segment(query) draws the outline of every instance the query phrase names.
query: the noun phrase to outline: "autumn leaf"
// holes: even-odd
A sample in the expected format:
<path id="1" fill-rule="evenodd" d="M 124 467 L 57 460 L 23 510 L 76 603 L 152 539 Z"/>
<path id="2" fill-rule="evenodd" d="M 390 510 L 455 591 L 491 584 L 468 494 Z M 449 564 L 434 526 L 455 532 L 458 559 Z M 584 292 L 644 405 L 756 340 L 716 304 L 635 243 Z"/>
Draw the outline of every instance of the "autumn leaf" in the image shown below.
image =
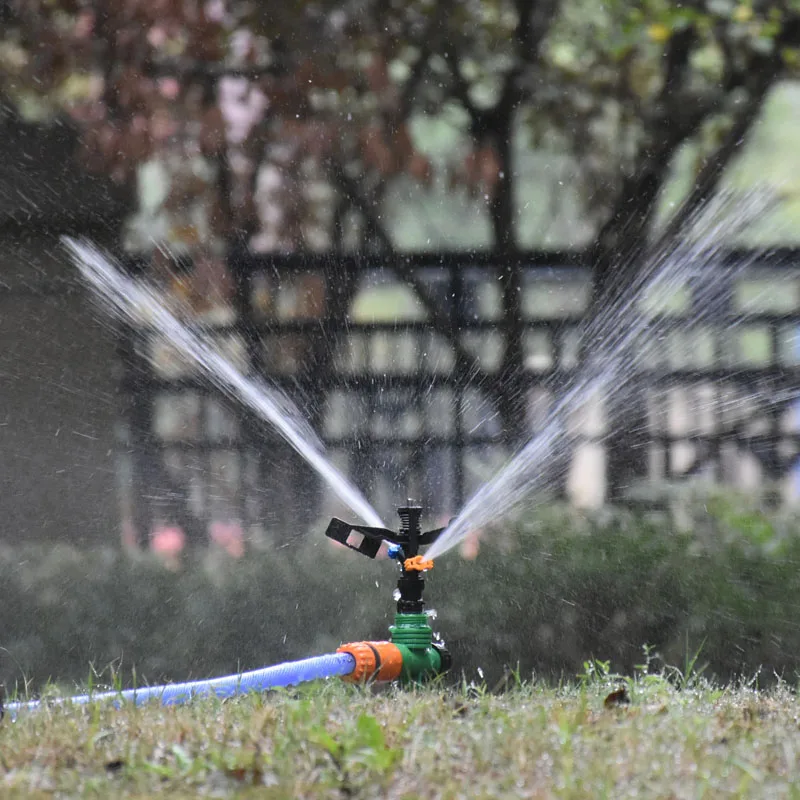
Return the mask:
<path id="1" fill-rule="evenodd" d="M 672 34 L 671 29 L 666 25 L 662 23 L 654 23 L 647 27 L 647 34 L 650 40 L 660 43 L 663 43 L 669 40 Z"/>
<path id="2" fill-rule="evenodd" d="M 630 704 L 630 697 L 627 690 L 627 687 L 623 686 L 607 695 L 604 701 L 604 708 L 612 708 Z"/>

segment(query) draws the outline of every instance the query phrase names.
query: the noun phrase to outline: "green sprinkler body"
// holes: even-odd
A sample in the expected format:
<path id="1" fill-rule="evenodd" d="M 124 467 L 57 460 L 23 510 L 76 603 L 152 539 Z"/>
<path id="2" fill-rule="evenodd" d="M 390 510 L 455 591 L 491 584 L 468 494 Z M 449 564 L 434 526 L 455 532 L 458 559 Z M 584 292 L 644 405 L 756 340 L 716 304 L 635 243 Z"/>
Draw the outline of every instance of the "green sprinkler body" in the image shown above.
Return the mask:
<path id="1" fill-rule="evenodd" d="M 435 640 L 422 595 L 425 586 L 424 573 L 433 567 L 433 562 L 427 561 L 419 553 L 420 547 L 432 544 L 445 528 L 420 532 L 421 507 L 410 504 L 398 509 L 401 523 L 399 531 L 353 525 L 334 518 L 326 531 L 326 536 L 370 558 L 376 557 L 384 541 L 388 543 L 388 556 L 399 563 L 400 574 L 394 596 L 397 602 L 394 624 L 389 629 L 391 639 L 387 642 L 359 642 L 343 645 L 338 651 L 351 653 L 356 659 L 356 671 L 347 679 L 352 681 L 375 680 L 398 680 L 404 684 L 416 684 L 432 678 L 449 670 L 452 664 L 452 659 L 444 644 Z"/>

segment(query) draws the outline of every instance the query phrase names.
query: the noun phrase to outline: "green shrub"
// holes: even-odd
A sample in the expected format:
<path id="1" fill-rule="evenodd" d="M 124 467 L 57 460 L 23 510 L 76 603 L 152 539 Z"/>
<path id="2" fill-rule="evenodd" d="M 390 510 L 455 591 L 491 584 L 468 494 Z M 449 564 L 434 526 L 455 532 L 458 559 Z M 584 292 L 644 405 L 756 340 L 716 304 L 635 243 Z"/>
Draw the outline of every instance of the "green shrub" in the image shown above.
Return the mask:
<path id="1" fill-rule="evenodd" d="M 472 678 L 480 667 L 491 681 L 507 666 L 543 676 L 575 678 L 589 658 L 608 660 L 615 671 L 630 672 L 642 659 L 642 646 L 651 644 L 665 663 L 680 665 L 702 645 L 700 660 L 719 679 L 748 675 L 793 677 L 800 661 L 800 525 L 791 517 L 770 515 L 720 495 L 682 503 L 680 525 L 669 510 L 606 510 L 593 516 L 549 505 L 506 529 L 488 532 L 477 560 L 465 561 L 454 553 L 442 558 L 427 579 L 426 600 L 439 611 L 437 623 L 453 653 L 457 670 Z M 9 688 L 28 680 L 35 689 L 49 680 L 86 683 L 90 663 L 103 669 L 112 664 L 122 683 L 187 679 L 233 672 L 334 650 L 341 641 L 386 637 L 393 613 L 394 563 L 372 562 L 348 551 L 331 548 L 319 530 L 302 547 L 268 548 L 235 562 L 215 552 L 172 573 L 151 556 L 132 557 L 112 550 L 84 552 L 62 545 L 43 550 L 9 547 L 0 549 L 0 676 Z"/>

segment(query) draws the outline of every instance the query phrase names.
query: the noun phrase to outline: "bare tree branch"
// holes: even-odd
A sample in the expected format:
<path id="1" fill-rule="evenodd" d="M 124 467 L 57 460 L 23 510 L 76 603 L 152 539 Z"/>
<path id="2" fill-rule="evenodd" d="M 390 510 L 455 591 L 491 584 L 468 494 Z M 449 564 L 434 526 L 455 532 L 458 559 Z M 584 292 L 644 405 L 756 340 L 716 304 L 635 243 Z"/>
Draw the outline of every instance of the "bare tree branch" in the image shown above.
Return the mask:
<path id="1" fill-rule="evenodd" d="M 446 7 L 444 3 L 438 3 L 430 21 L 417 44 L 420 49 L 420 53 L 404 86 L 398 106 L 397 116 L 403 120 L 409 115 L 416 91 L 424 76 L 430 57 L 434 50 L 435 45 L 438 44 Z"/>
<path id="2" fill-rule="evenodd" d="M 558 6 L 557 0 L 517 0 L 516 5 L 518 24 L 516 31 L 517 55 L 517 62 L 507 75 L 496 111 L 499 115 L 506 114 L 513 110 L 520 100 L 519 80 L 525 70 L 539 61 L 541 46 L 549 31 Z"/>
<path id="3" fill-rule="evenodd" d="M 331 167 L 331 179 L 339 190 L 364 217 L 368 225 L 386 252 L 382 257 L 387 266 L 391 268 L 414 290 L 428 315 L 431 323 L 436 332 L 445 337 L 453 349 L 456 361 L 455 369 L 459 376 L 470 376 L 472 381 L 489 384 L 490 377 L 477 367 L 476 358 L 465 350 L 460 340 L 458 328 L 446 311 L 442 311 L 438 300 L 431 295 L 427 285 L 421 280 L 409 266 L 407 261 L 397 254 L 389 235 L 375 213 L 373 204 L 360 192 L 355 181 L 348 177 L 341 167 Z"/>
<path id="4" fill-rule="evenodd" d="M 451 86 L 452 93 L 470 118 L 470 132 L 474 138 L 480 138 L 484 130 L 488 127 L 487 112 L 475 106 L 470 96 L 470 87 L 461 73 L 456 52 L 457 48 L 453 47 L 446 50 L 443 55 L 450 68 Z"/>
<path id="5" fill-rule="evenodd" d="M 651 111 L 642 118 L 647 145 L 642 148 L 637 165 L 633 172 L 624 178 L 614 206 L 608 220 L 597 235 L 593 249 L 593 307 L 603 302 L 607 291 L 615 291 L 610 279 L 614 266 L 626 259 L 633 269 L 646 243 L 646 235 L 656 208 L 656 202 L 675 151 L 685 141 L 694 134 L 709 111 L 703 104 L 687 102 L 685 85 L 688 81 L 688 70 L 695 34 L 691 27 L 675 33 L 664 51 L 664 81 Z"/>
<path id="6" fill-rule="evenodd" d="M 756 56 L 741 70 L 736 69 L 736 49 L 731 46 L 723 32 L 718 37 L 726 60 L 724 84 L 726 95 L 739 88 L 746 89 L 748 97 L 742 105 L 734 110 L 734 120 L 722 143 L 705 161 L 695 180 L 692 190 L 668 224 L 654 246 L 658 247 L 670 238 L 676 236 L 689 217 L 714 193 L 729 163 L 739 149 L 759 115 L 771 88 L 779 78 L 783 70 L 781 48 L 800 44 L 800 21 L 796 17 L 791 20 L 787 20 L 781 33 L 774 43 L 772 54 L 766 57 Z"/>
<path id="7" fill-rule="evenodd" d="M 695 211 L 715 192 L 724 173 L 731 160 L 738 151 L 760 113 L 770 89 L 778 72 L 763 68 L 754 73 L 755 77 L 748 99 L 740 108 L 736 114 L 732 125 L 720 146 L 710 156 L 706 158 L 702 168 L 696 178 L 692 189 L 653 246 L 656 250 L 665 242 L 679 234 L 682 227 Z"/>
<path id="8" fill-rule="evenodd" d="M 797 46 L 800 41 L 800 21 L 795 17 L 786 21 L 780 35 L 773 44 L 773 53 L 766 57 L 756 56 L 742 69 L 736 69 L 737 52 L 725 35 L 724 30 L 719 33 L 718 40 L 725 59 L 725 75 L 723 82 L 726 96 L 738 88 L 746 89 L 748 98 L 740 107 L 734 109 L 733 123 L 721 144 L 705 161 L 694 182 L 693 188 L 654 245 L 656 249 L 670 238 L 676 236 L 689 217 L 715 192 L 728 165 L 739 149 L 759 115 L 771 88 L 779 78 L 783 70 L 780 52 L 784 46 Z"/>

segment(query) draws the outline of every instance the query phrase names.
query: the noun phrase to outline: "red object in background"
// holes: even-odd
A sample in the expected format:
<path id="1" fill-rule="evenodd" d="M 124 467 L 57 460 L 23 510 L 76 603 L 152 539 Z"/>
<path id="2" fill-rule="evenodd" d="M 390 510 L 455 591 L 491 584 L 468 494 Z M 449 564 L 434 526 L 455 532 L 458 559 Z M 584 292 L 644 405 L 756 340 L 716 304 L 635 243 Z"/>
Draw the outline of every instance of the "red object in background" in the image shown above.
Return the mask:
<path id="1" fill-rule="evenodd" d="M 160 525 L 155 528 L 150 537 L 150 549 L 171 565 L 177 564 L 177 560 L 185 548 L 187 543 L 186 535 L 180 527 L 175 525 Z M 212 542 L 223 549 L 233 558 L 242 558 L 245 552 L 244 543 L 244 534 L 241 524 L 237 522 L 214 521 L 209 528 L 209 535 Z"/>
<path id="2" fill-rule="evenodd" d="M 226 522 L 216 521 L 211 524 L 209 531 L 212 542 L 221 547 L 233 558 L 242 558 L 244 555 L 244 535 L 242 527 L 238 522 Z"/>
<path id="3" fill-rule="evenodd" d="M 460 553 L 463 559 L 468 560 L 475 560 L 479 554 L 480 548 L 480 532 L 470 532 L 461 544 Z"/>
<path id="4" fill-rule="evenodd" d="M 171 568 L 176 569 L 180 566 L 179 558 L 186 545 L 186 536 L 182 529 L 177 526 L 162 525 L 155 528 L 150 537 L 150 549 L 164 560 L 165 564 Z"/>

